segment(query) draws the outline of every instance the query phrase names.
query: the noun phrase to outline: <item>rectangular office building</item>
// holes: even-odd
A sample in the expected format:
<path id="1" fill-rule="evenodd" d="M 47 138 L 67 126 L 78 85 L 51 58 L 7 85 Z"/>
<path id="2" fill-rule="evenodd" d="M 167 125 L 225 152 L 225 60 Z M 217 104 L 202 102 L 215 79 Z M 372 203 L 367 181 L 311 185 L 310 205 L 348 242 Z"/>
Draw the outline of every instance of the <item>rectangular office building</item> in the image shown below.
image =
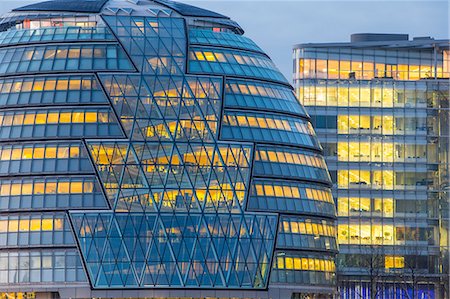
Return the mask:
<path id="1" fill-rule="evenodd" d="M 340 254 L 338 258 L 338 272 L 339 290 L 342 298 L 450 298 L 448 282 L 449 174 L 449 85 L 450 61 L 449 40 L 438 40 L 428 37 L 410 39 L 406 34 L 353 34 L 349 43 L 300 44 L 294 47 L 294 83 L 298 97 L 309 112 L 323 148 L 334 185 L 334 195 L 338 209 L 338 238 L 340 245 Z"/>

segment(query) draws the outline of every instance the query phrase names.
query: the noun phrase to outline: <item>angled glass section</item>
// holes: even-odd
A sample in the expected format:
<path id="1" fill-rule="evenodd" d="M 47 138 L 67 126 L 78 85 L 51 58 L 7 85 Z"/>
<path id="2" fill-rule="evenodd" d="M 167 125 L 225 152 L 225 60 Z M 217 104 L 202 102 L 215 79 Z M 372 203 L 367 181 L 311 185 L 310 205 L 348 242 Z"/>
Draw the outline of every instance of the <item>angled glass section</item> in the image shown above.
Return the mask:
<path id="1" fill-rule="evenodd" d="M 123 50 L 117 45 L 98 44 L 96 45 L 65 45 L 31 46 L 0 49 L 0 74 L 7 75 L 11 74 L 37 72 L 62 71 L 99 70 L 122 70 L 133 71 L 132 66 Z"/>
<path id="2" fill-rule="evenodd" d="M 148 207 L 152 207 L 152 202 L 149 201 L 148 186 L 142 168 L 130 143 L 126 142 L 102 142 L 89 142 L 89 149 L 93 159 L 94 165 L 98 168 L 100 179 L 107 193 L 111 206 L 115 206 L 117 199 L 120 193 L 124 199 L 125 203 L 130 203 L 128 210 L 132 210 L 132 202 L 136 201 L 138 207 L 142 207 L 137 211 L 141 211 Z M 138 203 L 142 202 L 142 206 Z"/>
<path id="3" fill-rule="evenodd" d="M 276 111 L 277 112 L 286 112 L 306 116 L 307 114 L 297 98 L 295 96 L 291 88 L 281 85 L 248 80 L 227 79 L 225 86 L 225 107 L 230 108 L 255 109 Z"/>
<path id="4" fill-rule="evenodd" d="M 302 118 L 298 118 L 279 114 L 261 113 L 238 111 L 225 110 L 221 133 L 221 138 L 228 140 L 238 140 L 266 142 L 289 144 L 318 149 L 320 145 L 315 135 L 314 130 L 310 122 Z"/>
<path id="5" fill-rule="evenodd" d="M 60 177 L 52 176 L 24 177 L 4 178 L 0 179 L 0 211 L 30 210 L 31 209 L 47 210 L 84 209 L 95 209 L 108 208 L 99 183 L 96 177 L 92 175 L 77 176 L 73 175 L 69 176 L 65 175 Z"/>
<path id="6" fill-rule="evenodd" d="M 253 180 L 250 192 L 247 208 L 252 211 L 265 211 L 315 215 L 324 215 L 330 217 L 335 217 L 335 213 L 334 201 L 329 187 L 322 186 L 317 184 L 278 180 L 279 179 L 262 179 L 258 178 Z"/>
<path id="7" fill-rule="evenodd" d="M 272 146 L 257 146 L 256 150 L 254 167 L 253 171 L 254 175 L 282 178 L 281 177 L 293 179 L 293 178 L 300 179 L 323 181 L 324 183 L 328 183 L 331 180 L 324 160 L 323 156 L 317 153 L 310 151 Z"/>
<path id="8" fill-rule="evenodd" d="M 251 148 L 247 146 L 227 144 L 208 144 L 138 143 L 134 142 L 130 144 L 122 142 L 112 143 L 105 142 L 101 143 L 89 142 L 89 147 L 95 163 L 111 200 L 117 211 L 169 211 L 238 212 L 242 211 L 249 178 Z"/>
<path id="9" fill-rule="evenodd" d="M 19 106 L 23 105 L 30 106 L 43 106 L 73 104 L 88 104 L 92 103 L 105 104 L 109 103 L 100 86 L 97 80 L 94 76 L 90 75 L 76 76 L 78 75 L 72 75 L 68 76 L 51 76 L 29 77 L 20 77 L 4 79 L 0 80 L 0 107 Z"/>
<path id="10" fill-rule="evenodd" d="M 276 228 L 277 217 L 264 215 L 176 213 L 149 214 L 105 213 L 71 213 L 75 228 L 75 233 L 79 239 L 82 252 L 88 264 L 89 275 L 97 287 L 189 287 L 193 288 L 204 287 L 220 287 L 261 288 L 266 286 Z"/>
<path id="11" fill-rule="evenodd" d="M 123 135 L 115 117 L 110 108 L 72 109 L 63 108 L 59 109 L 33 109 L 4 111 L 0 112 L 0 139 L 12 139 L 19 138 L 24 139 L 31 138 L 54 137 L 77 137 L 88 136 L 92 137 L 103 136 L 111 136 L 122 137 Z"/>
<path id="12" fill-rule="evenodd" d="M 39 175 L 45 173 L 51 174 L 60 173 L 93 173 L 94 171 L 88 157 L 88 154 L 80 142 L 54 143 L 44 143 L 22 143 L 4 144 L 0 145 L 0 176 L 4 176 L 22 174 L 32 174 Z"/>
<path id="13" fill-rule="evenodd" d="M 129 75 L 102 75 L 101 79 L 126 132 L 129 137 L 136 140 L 161 141 L 212 141 L 216 138 L 221 106 L 221 91 L 222 83 L 221 79 L 203 77 L 187 76 L 149 76 Z"/>
<path id="14" fill-rule="evenodd" d="M 250 39 L 241 35 L 236 34 L 232 33 L 222 32 L 215 32 L 211 30 L 197 29 L 189 29 L 189 41 L 191 45 L 196 45 L 215 46 L 233 48 L 263 53 L 262 49 L 258 46 Z"/>
<path id="15" fill-rule="evenodd" d="M 220 48 L 190 47 L 189 58 L 189 71 L 192 73 L 199 73 L 238 76 L 270 80 L 288 84 L 287 80 L 280 72 L 271 60 L 266 56 L 262 54 L 251 53 L 246 51 L 222 49 Z"/>
<path id="16" fill-rule="evenodd" d="M 186 36 L 183 18 L 163 18 L 116 16 L 104 16 L 105 21 L 111 28 L 139 70 L 144 74 L 162 75 L 167 74 L 182 74 L 185 72 L 186 48 Z"/>

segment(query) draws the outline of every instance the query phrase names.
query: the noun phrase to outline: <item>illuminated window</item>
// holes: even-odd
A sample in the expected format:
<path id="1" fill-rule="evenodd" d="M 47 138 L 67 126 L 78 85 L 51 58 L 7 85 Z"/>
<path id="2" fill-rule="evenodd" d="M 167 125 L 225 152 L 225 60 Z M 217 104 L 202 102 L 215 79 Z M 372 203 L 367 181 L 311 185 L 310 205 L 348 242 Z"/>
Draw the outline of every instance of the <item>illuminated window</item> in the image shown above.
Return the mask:
<path id="1" fill-rule="evenodd" d="M 333 60 L 328 60 L 328 78 L 331 79 L 339 79 L 339 61 Z"/>
<path id="2" fill-rule="evenodd" d="M 356 170 L 339 170 L 338 173 L 338 183 L 339 187 L 346 188 L 351 187 L 353 188 L 358 186 L 363 187 L 369 186 L 371 183 L 370 172 L 368 171 L 360 170 L 362 171 Z"/>
<path id="3" fill-rule="evenodd" d="M 404 268 L 405 265 L 404 258 L 403 256 L 385 256 L 385 268 L 388 269 L 396 268 L 401 269 L 399 268 Z"/>
<path id="4" fill-rule="evenodd" d="M 57 124 L 59 119 L 59 123 L 98 123 L 96 122 L 106 123 L 110 122 L 109 112 L 64 112 L 60 111 L 48 112 L 31 112 L 18 112 L 13 115 L 0 115 L 0 121 L 3 117 L 3 127 L 13 126 L 32 125 Z"/>
<path id="5" fill-rule="evenodd" d="M 391 217 L 393 216 L 394 208 L 394 200 L 391 198 L 375 198 L 374 201 L 374 212 L 376 212 L 380 213 L 384 216 L 387 217 Z"/>
<path id="6" fill-rule="evenodd" d="M 44 146 L 40 145 L 42 146 L 28 147 L 13 148 L 6 146 L 0 148 L 0 160 L 4 161 L 17 160 L 42 159 L 54 159 L 56 158 L 61 159 L 74 158 L 78 158 L 80 149 L 79 146 L 58 146 L 50 145 Z"/>
<path id="7" fill-rule="evenodd" d="M 257 115 L 246 116 L 242 115 L 234 115 L 230 114 L 226 115 L 225 122 L 227 124 L 235 124 L 242 127 L 261 127 L 261 124 L 267 123 L 269 129 L 274 129 L 278 130 L 298 132 L 311 135 L 313 132 L 313 128 L 309 126 L 309 123 L 306 123 L 298 119 L 287 119 L 276 116 L 267 115 L 263 116 Z"/>
<path id="8" fill-rule="evenodd" d="M 310 223 L 314 220 L 307 219 L 291 218 L 284 217 L 282 223 L 280 226 L 280 232 L 287 234 L 305 234 L 326 236 L 331 237 L 335 237 L 335 230 L 333 225 L 329 225 L 322 222 L 317 224 L 316 222 Z"/>
<path id="9" fill-rule="evenodd" d="M 286 163 L 298 165 L 306 165 L 314 167 L 321 168 L 325 169 L 326 167 L 324 161 L 320 157 L 313 155 L 309 155 L 301 153 L 281 151 L 277 151 L 262 149 L 260 148 L 257 150 L 256 161 L 264 161 L 276 163 Z"/>
<path id="10" fill-rule="evenodd" d="M 280 270 L 308 271 L 335 272 L 335 265 L 334 261 L 326 259 L 313 257 L 304 257 L 291 255 L 284 253 L 277 253 L 276 260 L 274 260 L 274 268 Z"/>

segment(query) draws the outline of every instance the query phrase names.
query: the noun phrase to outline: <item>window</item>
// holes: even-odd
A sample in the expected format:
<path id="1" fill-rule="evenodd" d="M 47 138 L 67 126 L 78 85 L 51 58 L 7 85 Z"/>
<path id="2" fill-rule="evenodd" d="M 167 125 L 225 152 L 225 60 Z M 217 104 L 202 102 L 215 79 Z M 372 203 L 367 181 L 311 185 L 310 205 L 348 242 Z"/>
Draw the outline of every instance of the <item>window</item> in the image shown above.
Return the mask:
<path id="1" fill-rule="evenodd" d="M 385 256 L 385 269 L 387 269 L 398 268 L 396 269 L 404 268 L 405 264 L 404 257 L 400 256 Z"/>
<path id="2" fill-rule="evenodd" d="M 306 146 L 319 146 L 317 140 L 314 136 L 314 130 L 309 122 L 298 117 L 288 117 L 280 115 L 267 113 L 265 114 L 246 112 L 225 111 L 224 120 L 222 130 L 222 137 L 226 138 L 249 139 L 253 140 L 255 139 L 269 141 L 276 141 L 286 143 L 302 144 Z M 269 132 L 279 132 L 274 135 Z"/>
<path id="3" fill-rule="evenodd" d="M 284 77 L 278 70 L 271 60 L 264 55 L 257 53 L 253 53 L 245 51 L 233 50 L 233 51 L 213 48 L 209 49 L 198 48 L 192 47 L 190 53 L 190 60 L 189 67 L 191 72 L 196 73 L 212 73 L 222 74 L 244 76 L 248 76 L 266 79 L 278 81 L 284 83 L 288 83 Z"/>
<path id="4" fill-rule="evenodd" d="M 0 50 L 0 55 L 3 59 L 0 62 L 0 70 L 7 74 L 30 72 L 49 71 L 80 70 L 90 70 L 94 69 L 101 70 L 132 70 L 132 66 L 123 50 L 116 45 L 84 45 L 56 46 L 51 45 L 47 46 L 28 46 L 24 48 L 9 48 Z M 17 57 L 20 64 L 15 64 L 6 57 Z M 38 90 L 42 90 L 43 86 L 38 84 Z M 111 53 L 119 53 L 119 55 L 111 55 Z M 67 58 L 69 52 L 71 56 Z"/>
<path id="5" fill-rule="evenodd" d="M 225 105 L 231 107 L 236 106 L 261 108 L 265 109 L 286 111 L 298 113 L 302 115 L 306 115 L 305 111 L 300 105 L 292 90 L 282 85 L 266 83 L 263 84 L 252 81 L 237 80 L 227 79 L 225 87 Z"/>
<path id="6" fill-rule="evenodd" d="M 310 271 L 314 271 L 335 272 L 335 265 L 333 260 L 329 259 L 318 258 L 310 257 L 302 257 L 293 255 L 289 253 L 276 253 L 276 259 L 274 262 L 274 268 L 280 270 Z"/>
<path id="7" fill-rule="evenodd" d="M 14 114 L 0 114 L 0 121 L 3 120 L 3 126 L 11 126 L 9 119 L 10 117 L 12 120 L 12 126 L 30 125 L 34 125 L 53 124 L 58 123 L 62 124 L 69 123 L 95 123 L 100 121 L 103 122 L 109 122 L 110 117 L 108 112 L 90 112 L 82 111 L 78 112 L 48 111 L 29 111 L 25 112 L 18 112 Z"/>

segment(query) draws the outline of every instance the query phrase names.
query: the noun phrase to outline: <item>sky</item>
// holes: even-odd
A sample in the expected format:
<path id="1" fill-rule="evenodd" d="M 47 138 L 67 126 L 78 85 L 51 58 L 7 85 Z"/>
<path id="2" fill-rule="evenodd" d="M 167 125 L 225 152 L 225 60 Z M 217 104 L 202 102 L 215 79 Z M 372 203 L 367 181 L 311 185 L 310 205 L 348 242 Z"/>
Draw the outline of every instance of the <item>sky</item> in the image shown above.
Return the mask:
<path id="1" fill-rule="evenodd" d="M 407 33 L 411 38 L 417 36 L 431 36 L 437 39 L 449 39 L 449 12 L 450 6 L 448 0 L 435 1 L 431 0 L 381 0 L 377 1 L 361 0 L 346 1 L 336 0 L 238 0 L 182 0 L 182 2 L 212 10 L 228 16 L 239 23 L 245 30 L 245 35 L 251 38 L 268 53 L 289 81 L 292 77 L 292 49 L 294 44 L 313 42 L 348 42 L 352 33 Z M 0 0 L 0 13 L 4 13 L 15 7 L 39 1 L 21 0 Z"/>

